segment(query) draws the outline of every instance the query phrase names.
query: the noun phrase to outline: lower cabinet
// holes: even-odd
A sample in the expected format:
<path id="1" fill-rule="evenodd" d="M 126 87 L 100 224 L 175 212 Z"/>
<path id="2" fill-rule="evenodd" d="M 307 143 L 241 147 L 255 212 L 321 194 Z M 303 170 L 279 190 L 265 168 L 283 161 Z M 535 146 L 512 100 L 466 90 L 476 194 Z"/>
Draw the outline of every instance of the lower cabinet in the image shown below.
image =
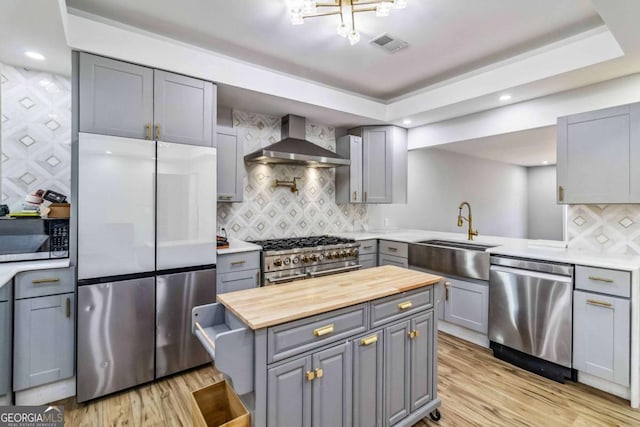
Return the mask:
<path id="1" fill-rule="evenodd" d="M 308 356 L 268 369 L 268 426 L 275 427 L 323 426 L 328 427 L 351 426 L 351 375 L 352 371 L 351 360 L 350 343 L 344 343 Z"/>
<path id="2" fill-rule="evenodd" d="M 248 289 L 258 287 L 260 286 L 260 269 L 251 269 L 237 272 L 218 274 L 216 293 L 220 294 Z"/>
<path id="3" fill-rule="evenodd" d="M 630 382 L 629 372 L 630 366 L 630 303 L 628 299 L 575 290 L 574 294 L 573 323 L 573 369 L 593 375 L 624 386 L 629 386 Z"/>
<path id="4" fill-rule="evenodd" d="M 44 384 L 71 377 L 74 373 L 74 346 L 75 292 L 57 295 L 15 300 L 14 329 L 14 358 L 13 387 L 14 391 L 18 391 Z"/>
<path id="5" fill-rule="evenodd" d="M 489 289 L 488 284 L 483 284 L 457 279 L 446 279 L 445 284 L 444 315 L 444 320 L 472 330 L 486 334 L 488 333 L 488 303 Z"/>
<path id="6" fill-rule="evenodd" d="M 11 363 L 11 339 L 12 335 L 11 326 L 11 310 L 9 301 L 0 301 L 0 397 L 5 395 L 11 391 L 10 385 Z M 10 286 L 10 283 L 4 286 Z"/>
<path id="7" fill-rule="evenodd" d="M 404 268 L 408 268 L 408 259 L 404 257 L 397 256 L 384 254 L 380 254 L 379 259 L 379 265 L 381 266 L 388 265 L 392 265 Z"/>
<path id="8" fill-rule="evenodd" d="M 383 392 L 384 354 L 383 331 L 376 331 L 353 341 L 353 427 L 378 427 L 383 425 L 383 404 L 384 396 Z"/>

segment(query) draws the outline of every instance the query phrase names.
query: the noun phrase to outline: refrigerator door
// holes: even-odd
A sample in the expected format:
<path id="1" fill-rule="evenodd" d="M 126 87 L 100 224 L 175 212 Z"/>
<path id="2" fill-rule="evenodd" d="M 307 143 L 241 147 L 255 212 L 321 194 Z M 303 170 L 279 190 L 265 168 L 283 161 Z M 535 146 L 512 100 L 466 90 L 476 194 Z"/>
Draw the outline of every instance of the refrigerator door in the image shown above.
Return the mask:
<path id="1" fill-rule="evenodd" d="M 156 343 L 156 378 L 164 376 L 207 363 L 210 358 L 191 330 L 191 314 L 193 307 L 215 302 L 216 288 L 216 269 L 207 269 L 166 275 L 157 277 L 156 294 L 157 298 L 156 317 L 157 330 Z"/>
<path id="2" fill-rule="evenodd" d="M 154 302 L 155 280 L 154 276 L 145 278 L 83 286 L 78 286 L 77 355 L 77 400 L 81 402 L 143 383 L 154 379 L 154 337 L 155 323 Z"/>
<path id="3" fill-rule="evenodd" d="M 151 141 L 92 134 L 79 133 L 78 244 L 78 279 L 84 279 L 154 271 L 155 266 L 155 209 L 154 185 L 155 163 L 155 143 Z"/>
<path id="4" fill-rule="evenodd" d="M 216 148 L 162 142 L 158 141 L 157 149 L 157 270 L 162 270 L 216 264 Z"/>

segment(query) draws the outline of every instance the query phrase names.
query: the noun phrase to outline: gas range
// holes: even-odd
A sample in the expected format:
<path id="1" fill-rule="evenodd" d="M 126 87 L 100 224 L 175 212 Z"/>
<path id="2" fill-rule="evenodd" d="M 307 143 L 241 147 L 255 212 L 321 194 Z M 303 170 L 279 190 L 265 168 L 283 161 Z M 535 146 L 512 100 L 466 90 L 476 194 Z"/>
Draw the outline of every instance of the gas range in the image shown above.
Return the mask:
<path id="1" fill-rule="evenodd" d="M 262 246 L 262 285 L 270 285 L 343 272 L 359 269 L 358 260 L 358 249 L 360 245 L 354 240 L 330 236 L 311 236 L 303 237 L 264 240 L 250 242 Z"/>

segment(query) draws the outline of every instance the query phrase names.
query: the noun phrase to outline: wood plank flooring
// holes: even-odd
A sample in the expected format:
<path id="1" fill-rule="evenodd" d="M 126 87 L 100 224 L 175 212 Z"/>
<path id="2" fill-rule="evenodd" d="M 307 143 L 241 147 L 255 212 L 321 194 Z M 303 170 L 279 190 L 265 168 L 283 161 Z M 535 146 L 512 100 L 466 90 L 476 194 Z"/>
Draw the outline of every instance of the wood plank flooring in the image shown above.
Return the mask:
<path id="1" fill-rule="evenodd" d="M 640 411 L 629 408 L 629 402 L 581 384 L 569 382 L 563 385 L 527 372 L 494 358 L 489 350 L 439 332 L 439 397 L 442 401 L 441 413 L 443 418 L 437 423 L 427 418 L 418 423 L 413 427 L 442 426 L 533 426 L 570 426 L 574 427 L 599 426 L 640 426 Z M 212 368 L 208 366 L 84 404 L 77 404 L 73 398 L 57 403 L 65 406 L 65 426 L 191 426 L 190 392 L 220 380 L 222 376 Z"/>

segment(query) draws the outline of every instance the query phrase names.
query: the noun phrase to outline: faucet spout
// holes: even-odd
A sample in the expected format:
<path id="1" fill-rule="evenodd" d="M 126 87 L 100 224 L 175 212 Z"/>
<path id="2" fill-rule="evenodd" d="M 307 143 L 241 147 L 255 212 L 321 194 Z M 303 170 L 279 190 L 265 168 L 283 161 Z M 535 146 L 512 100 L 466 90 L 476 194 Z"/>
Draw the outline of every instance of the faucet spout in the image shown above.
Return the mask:
<path id="1" fill-rule="evenodd" d="M 462 228 L 464 220 L 468 222 L 468 240 L 473 240 L 473 236 L 478 236 L 478 230 L 473 230 L 472 219 L 472 213 L 470 204 L 466 201 L 462 201 L 459 206 L 459 212 L 457 220 L 457 226 Z M 462 216 L 462 209 L 466 204 L 468 211 L 468 217 Z"/>

